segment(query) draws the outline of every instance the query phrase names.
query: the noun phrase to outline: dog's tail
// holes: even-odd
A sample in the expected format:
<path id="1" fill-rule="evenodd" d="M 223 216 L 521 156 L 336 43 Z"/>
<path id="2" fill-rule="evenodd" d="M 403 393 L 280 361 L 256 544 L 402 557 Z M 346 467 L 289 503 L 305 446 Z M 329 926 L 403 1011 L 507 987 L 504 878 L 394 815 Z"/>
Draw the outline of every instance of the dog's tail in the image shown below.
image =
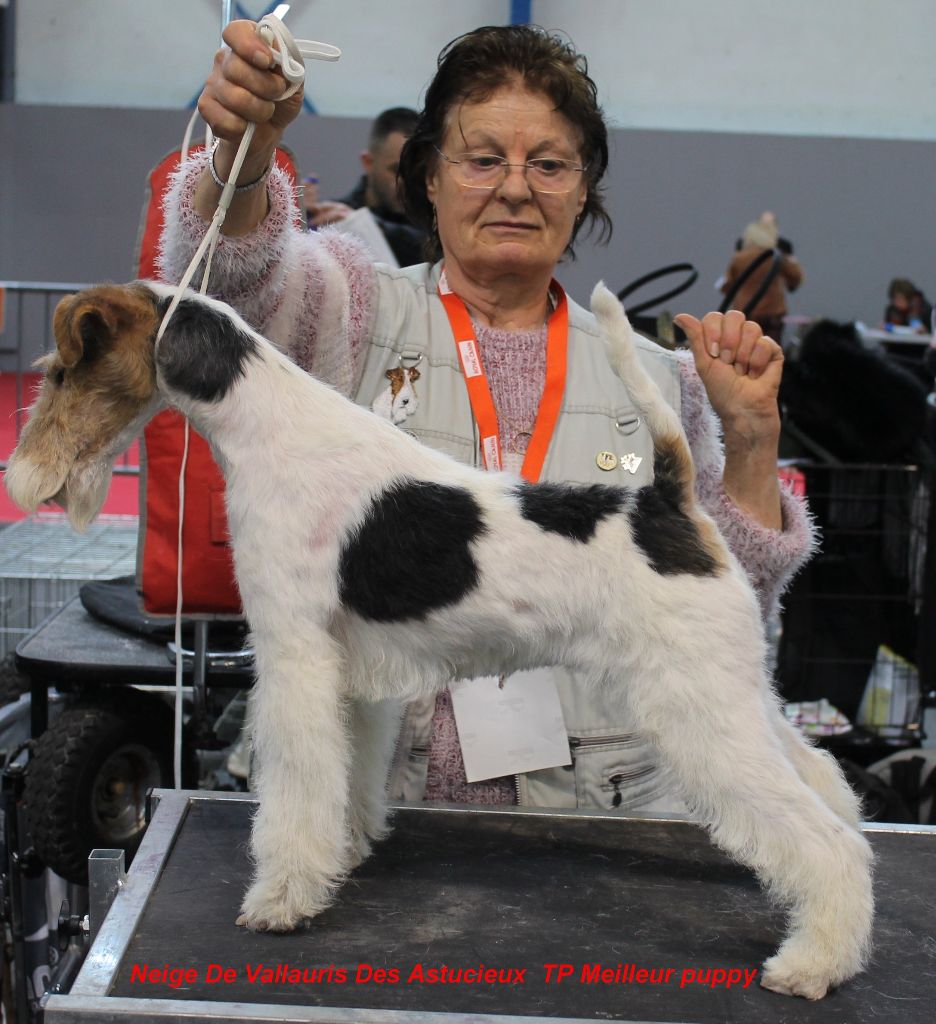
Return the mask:
<path id="1" fill-rule="evenodd" d="M 639 414 L 651 433 L 654 447 L 654 472 L 657 485 L 670 485 L 678 505 L 686 511 L 694 504 L 694 469 L 688 442 L 676 411 L 667 403 L 656 384 L 643 367 L 638 356 L 633 331 L 621 304 L 602 282 L 594 288 L 591 299 L 592 309 L 601 328 L 611 366 L 623 382 Z"/>

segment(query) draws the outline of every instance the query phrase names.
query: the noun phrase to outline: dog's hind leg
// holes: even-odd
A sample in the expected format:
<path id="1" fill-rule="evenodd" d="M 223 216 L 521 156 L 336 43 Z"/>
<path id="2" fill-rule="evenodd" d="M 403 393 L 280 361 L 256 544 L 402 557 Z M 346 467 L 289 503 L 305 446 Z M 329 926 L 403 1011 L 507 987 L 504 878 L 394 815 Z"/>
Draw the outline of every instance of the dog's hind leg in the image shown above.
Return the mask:
<path id="1" fill-rule="evenodd" d="M 814 746 L 778 711 L 772 722 L 790 760 L 805 783 L 817 793 L 842 820 L 856 829 L 860 828 L 861 814 L 861 804 L 857 795 L 848 783 L 835 758 L 829 753 Z"/>
<path id="2" fill-rule="evenodd" d="M 634 705 L 638 723 L 657 745 L 666 765 L 680 783 L 689 806 L 710 829 L 713 840 L 730 855 L 753 870 L 772 896 L 789 910 L 790 931 L 777 953 L 765 963 L 761 983 L 768 989 L 815 999 L 861 970 L 867 958 L 873 912 L 870 847 L 863 836 L 848 825 L 800 778 L 769 719 L 777 711 L 764 700 L 764 684 L 755 665 L 739 665 L 736 651 L 710 652 L 703 668 L 688 650 L 684 660 L 670 645 L 669 667 L 654 675 L 653 684 L 641 687 Z"/>
<path id="3" fill-rule="evenodd" d="M 287 931 L 326 908 L 349 867 L 350 855 L 347 816 L 350 758 L 348 710 L 340 690 L 341 654 L 329 636 L 323 632 L 312 639 L 285 635 L 267 636 L 254 632 L 258 679 L 251 693 L 250 716 L 255 768 L 254 784 L 260 803 L 252 824 L 251 850 L 255 863 L 255 876 L 245 896 L 238 922 L 254 930 Z"/>
<path id="4" fill-rule="evenodd" d="M 351 728 L 353 739 L 349 823 L 352 852 L 352 867 L 363 862 L 371 853 L 371 844 L 385 837 L 389 831 L 387 820 L 387 799 L 386 790 L 391 761 L 399 734 L 402 706 L 396 701 L 369 702 L 353 701 L 351 708 Z"/>

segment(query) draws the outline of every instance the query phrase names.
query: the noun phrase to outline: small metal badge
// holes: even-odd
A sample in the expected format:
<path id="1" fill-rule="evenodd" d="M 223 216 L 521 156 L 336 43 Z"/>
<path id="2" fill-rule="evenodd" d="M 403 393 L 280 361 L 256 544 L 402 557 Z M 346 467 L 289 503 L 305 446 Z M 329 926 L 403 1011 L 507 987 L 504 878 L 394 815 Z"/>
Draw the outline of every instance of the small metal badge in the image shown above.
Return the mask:
<path id="1" fill-rule="evenodd" d="M 634 453 L 629 453 L 620 459 L 621 468 L 632 474 L 636 474 L 642 461 L 642 457 L 638 456 Z"/>
<path id="2" fill-rule="evenodd" d="M 597 465 L 601 470 L 606 471 L 614 470 L 617 466 L 617 458 L 615 454 L 609 451 L 601 451 L 596 456 L 595 460 Z"/>

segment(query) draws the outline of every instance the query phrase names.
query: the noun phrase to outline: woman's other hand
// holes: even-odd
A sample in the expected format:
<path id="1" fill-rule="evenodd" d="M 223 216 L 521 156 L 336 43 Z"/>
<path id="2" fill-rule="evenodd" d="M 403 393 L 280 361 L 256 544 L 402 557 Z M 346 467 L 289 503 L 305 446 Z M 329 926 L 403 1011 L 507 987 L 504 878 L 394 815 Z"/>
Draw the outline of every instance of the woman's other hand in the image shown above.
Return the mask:
<path id="1" fill-rule="evenodd" d="M 739 310 L 723 313 L 711 312 L 700 320 L 688 314 L 681 314 L 673 319 L 686 333 L 697 369 L 710 402 L 722 425 L 726 458 L 724 480 L 725 490 L 738 506 L 752 513 L 763 525 L 778 528 L 782 525 L 776 465 L 780 430 L 778 396 L 784 356 L 777 342 L 763 334 L 758 323 L 747 320 Z"/>
<path id="2" fill-rule="evenodd" d="M 307 220 L 309 227 L 316 229 L 343 220 L 355 211 L 343 202 L 326 200 L 306 206 Z"/>

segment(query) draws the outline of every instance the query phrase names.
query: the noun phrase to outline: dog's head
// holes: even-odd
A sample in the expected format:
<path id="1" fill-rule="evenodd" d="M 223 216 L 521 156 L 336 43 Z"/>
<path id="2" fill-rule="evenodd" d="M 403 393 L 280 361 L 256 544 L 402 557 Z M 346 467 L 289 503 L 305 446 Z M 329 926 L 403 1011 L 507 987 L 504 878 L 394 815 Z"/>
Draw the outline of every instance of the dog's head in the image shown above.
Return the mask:
<path id="1" fill-rule="evenodd" d="M 4 482 L 11 499 L 26 511 L 33 511 L 44 502 L 53 501 L 67 510 L 72 525 L 80 531 L 94 518 L 106 498 L 114 459 L 127 447 L 158 404 L 153 350 L 162 311 L 160 297 L 143 284 L 99 286 L 61 299 L 52 318 L 56 350 L 37 362 L 45 374 L 21 437 L 9 463 Z"/>

